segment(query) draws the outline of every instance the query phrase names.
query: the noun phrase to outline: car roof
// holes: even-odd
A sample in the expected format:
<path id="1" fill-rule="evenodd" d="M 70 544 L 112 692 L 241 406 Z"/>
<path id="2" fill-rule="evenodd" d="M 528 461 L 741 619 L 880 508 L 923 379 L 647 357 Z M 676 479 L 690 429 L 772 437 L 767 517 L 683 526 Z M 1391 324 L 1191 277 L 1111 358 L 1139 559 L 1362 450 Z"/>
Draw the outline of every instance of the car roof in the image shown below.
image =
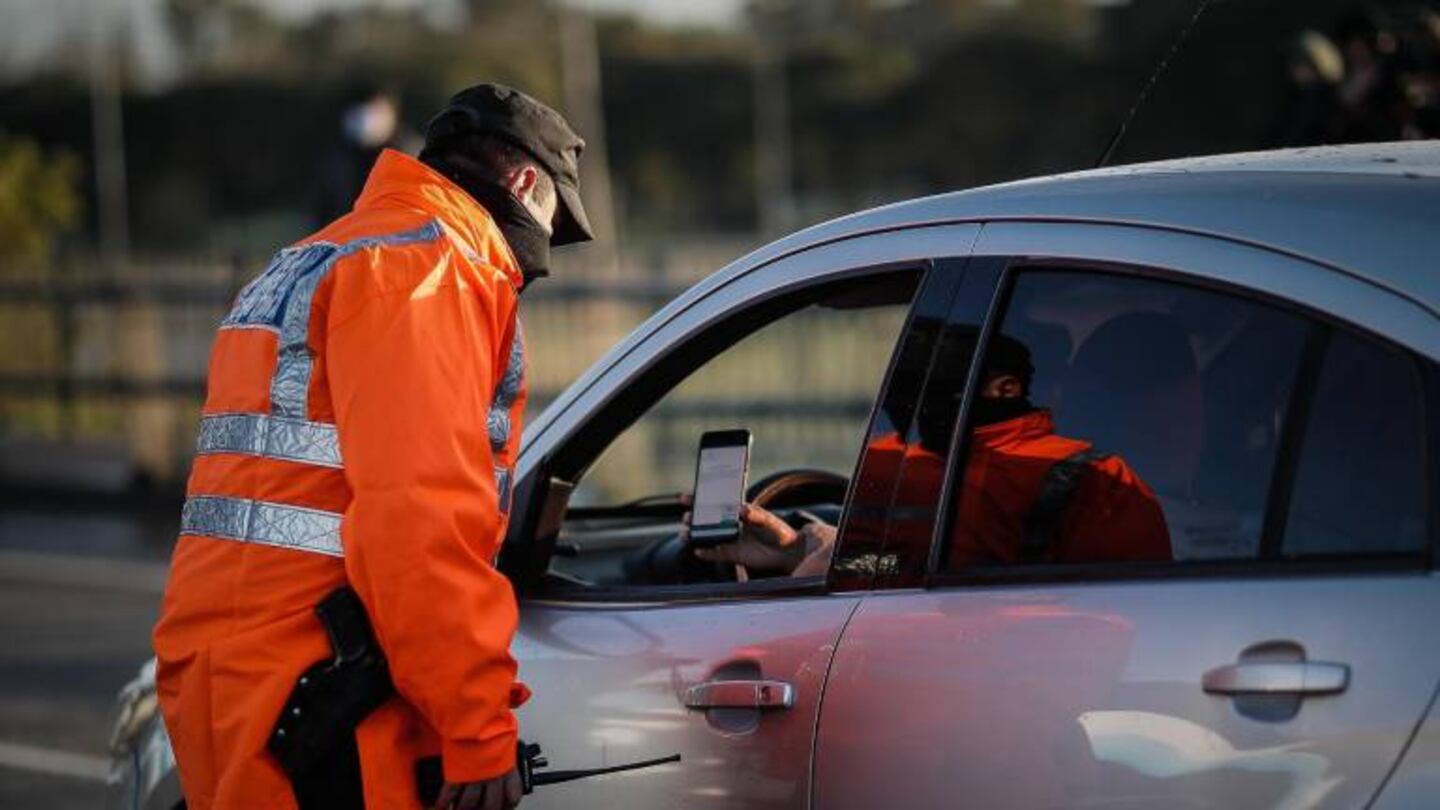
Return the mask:
<path id="1" fill-rule="evenodd" d="M 722 278 L 811 246 L 868 232 L 932 223 L 1013 220 L 1091 221 L 1143 225 L 1207 234 L 1264 246 L 1335 267 L 1415 301 L 1432 313 L 1440 312 L 1440 141 L 1427 141 L 1323 147 L 1190 158 L 1055 175 L 915 199 L 879 207 L 817 225 L 759 249 L 716 275 Z"/>

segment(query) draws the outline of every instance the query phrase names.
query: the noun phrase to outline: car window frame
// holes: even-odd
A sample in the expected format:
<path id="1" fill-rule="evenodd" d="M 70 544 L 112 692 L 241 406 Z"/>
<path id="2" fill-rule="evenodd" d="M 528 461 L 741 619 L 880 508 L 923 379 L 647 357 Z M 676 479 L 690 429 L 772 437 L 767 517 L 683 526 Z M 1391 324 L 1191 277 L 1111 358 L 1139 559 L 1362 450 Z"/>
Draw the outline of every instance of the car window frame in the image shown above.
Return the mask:
<path id="1" fill-rule="evenodd" d="M 593 409 L 558 447 L 542 459 L 517 493 L 517 502 L 525 503 L 522 532 L 531 530 L 546 499 L 535 491 L 538 480 L 549 480 L 559 467 L 564 470 L 565 453 L 590 456 L 589 462 L 577 472 L 581 475 L 619 436 L 666 396 L 676 385 L 746 337 L 804 307 L 790 308 L 786 303 L 821 289 L 886 274 L 918 272 L 916 286 L 865 421 L 867 434 L 890 387 L 898 357 L 909 339 L 914 316 L 922 301 L 932 299 L 937 294 L 935 264 L 928 256 L 869 264 L 805 278 L 797 283 L 739 300 L 697 332 L 667 346 L 661 356 L 629 381 L 620 395 Z M 524 554 L 502 554 L 502 569 L 510 576 L 520 598 L 525 602 L 606 606 L 667 604 L 822 595 L 830 590 L 827 575 L 797 579 L 779 577 L 741 582 L 561 588 L 545 587 L 543 574 L 553 553 L 553 540 L 545 549 L 529 543 Z M 605 440 L 583 435 L 585 427 L 629 408 L 630 397 L 647 402 L 629 422 L 612 431 L 607 426 Z M 700 341 L 713 340 L 718 332 L 728 333 L 698 359 L 677 360 Z M 851 481 L 841 515 L 848 514 L 860 455 L 858 448 Z M 772 306 L 782 312 L 778 315 L 758 315 Z M 667 361 L 676 362 L 680 370 L 663 367 Z M 635 383 L 651 383 L 642 390 Z"/>
<path id="2" fill-rule="evenodd" d="M 1177 579 L 1289 577 L 1311 575 L 1425 574 L 1440 567 L 1440 486 L 1435 480 L 1440 471 L 1440 433 L 1434 417 L 1440 414 L 1440 373 L 1435 362 L 1387 337 L 1277 293 L 1171 266 L 1158 266 L 1079 256 L 977 255 L 970 262 L 995 261 L 1004 263 L 991 292 L 991 304 L 981 328 L 960 401 L 960 409 L 945 461 L 947 471 L 936 495 L 938 507 L 922 588 L 1031 584 L 1059 584 Z M 1304 319 L 1307 327 L 1280 445 L 1267 494 L 1260 541 L 1261 557 L 1251 559 L 1148 562 L 1049 563 L 988 566 L 958 573 L 941 569 L 953 513 L 961 459 L 968 450 L 970 416 L 981 366 L 975 359 L 984 356 L 1008 309 L 1018 275 L 1026 271 L 1077 271 L 1145 279 L 1208 291 L 1271 307 Z M 1280 552 L 1299 465 L 1300 450 L 1331 334 L 1339 328 L 1357 334 L 1404 356 L 1418 375 L 1416 389 L 1423 413 L 1433 415 L 1427 424 L 1425 467 L 1428 550 L 1389 554 L 1344 554 L 1285 559 Z M 1284 487 L 1284 503 L 1274 500 L 1277 487 Z M 895 587 L 912 587 L 916 583 L 900 582 Z"/>
<path id="3" fill-rule="evenodd" d="M 1428 465 L 1426 478 L 1429 531 L 1431 550 L 1431 570 L 1440 569 L 1440 364 L 1420 357 L 1422 380 L 1422 392 L 1425 397 L 1424 412 L 1427 416 L 1424 427 L 1427 433 L 1425 440 L 1428 451 Z"/>

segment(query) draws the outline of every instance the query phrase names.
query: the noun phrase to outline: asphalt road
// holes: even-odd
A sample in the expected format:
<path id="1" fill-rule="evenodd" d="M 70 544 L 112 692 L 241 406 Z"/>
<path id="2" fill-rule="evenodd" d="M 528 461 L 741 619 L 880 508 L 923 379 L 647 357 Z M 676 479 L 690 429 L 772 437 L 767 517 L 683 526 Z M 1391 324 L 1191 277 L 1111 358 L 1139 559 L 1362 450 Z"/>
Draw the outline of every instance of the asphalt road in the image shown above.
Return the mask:
<path id="1" fill-rule="evenodd" d="M 158 612 L 163 548 L 133 546 L 125 535 L 139 530 L 128 520 L 112 515 L 97 520 L 81 516 L 6 509 L 0 513 L 0 808 L 98 808 L 104 805 L 106 753 L 114 696 L 150 655 L 149 634 Z"/>

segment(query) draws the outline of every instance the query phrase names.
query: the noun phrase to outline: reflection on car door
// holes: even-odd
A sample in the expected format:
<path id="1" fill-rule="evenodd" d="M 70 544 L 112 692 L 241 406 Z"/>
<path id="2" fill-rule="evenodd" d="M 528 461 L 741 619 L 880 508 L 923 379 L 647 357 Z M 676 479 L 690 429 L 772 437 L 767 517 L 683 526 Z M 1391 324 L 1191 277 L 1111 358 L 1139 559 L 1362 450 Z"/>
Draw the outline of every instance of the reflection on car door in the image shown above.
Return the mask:
<path id="1" fill-rule="evenodd" d="M 835 657 L 817 742 L 816 807 L 835 808 L 975 806 L 979 807 L 1360 807 L 1377 790 L 1425 708 L 1440 668 L 1429 617 L 1440 607 L 1440 590 L 1430 576 L 1416 575 L 1366 578 L 963 588 L 872 597 L 857 612 Z M 1242 712 L 1244 697 L 1204 692 L 1205 674 L 1231 665 L 1293 660 L 1295 652 L 1312 662 L 1345 664 L 1352 677 L 1342 693 L 1315 682 L 1293 719 L 1270 721 Z"/>
<path id="2" fill-rule="evenodd" d="M 1276 437 L 1245 430 L 1248 465 L 1270 452 L 1293 466 L 1255 500 L 1265 520 L 1259 543 L 1195 543 L 1190 561 L 1172 525 L 1177 561 L 1120 568 L 1057 565 L 935 572 L 929 590 L 887 592 L 867 597 L 848 625 L 831 669 L 816 745 L 815 806 L 827 808 L 914 807 L 1099 807 L 1292 808 L 1365 806 L 1381 786 L 1431 700 L 1440 664 L 1431 618 L 1440 607 L 1440 583 L 1429 570 L 1423 480 L 1433 480 L 1416 437 L 1426 433 L 1413 360 L 1345 330 L 1316 325 L 1309 332 L 1294 397 L 1287 394 Z M 1182 302 L 1165 328 L 1194 328 L 1204 307 L 1181 292 L 1160 300 L 1135 286 L 1124 291 L 1148 312 L 1161 311 L 1160 301 Z M 1356 491 L 1385 491 L 1384 514 L 1363 514 L 1373 500 L 1346 502 L 1335 471 L 1361 454 L 1368 460 L 1352 469 L 1382 480 L 1355 482 Z M 1215 329 L 1208 344 L 1192 331 L 1179 345 L 1197 346 L 1202 381 L 1233 379 L 1242 366 L 1204 376 L 1234 329 Z M 1065 322 L 1064 305 L 1100 300 L 1068 279 L 1069 298 L 1047 300 L 1031 330 Z M 1207 508 L 1212 515 L 1229 498 L 1253 506 L 1230 479 Z M 1387 439 L 1365 419 L 1402 420 L 1384 433 L 1411 436 L 1409 443 Z M 1216 547 L 1252 557 L 1215 560 Z M 1144 367 L 1143 350 L 1126 355 L 1127 365 Z M 1105 450 L 1126 454 L 1123 432 Z M 1213 442 L 1196 451 L 1195 464 L 1204 466 Z M 1087 352 L 1083 345 L 1054 355 L 1066 359 Z M 1225 523 L 1235 534 L 1250 524 L 1239 518 Z M 1327 532 L 1316 535 L 1312 524 L 1322 516 Z M 1011 288 L 1008 300 L 1017 307 L 1024 296 Z M 1191 498 L 1205 497 L 1190 476 Z M 1289 451 L 1264 450 L 1270 440 Z"/>
<path id="3" fill-rule="evenodd" d="M 523 736 L 542 744 L 553 768 L 595 767 L 679 753 L 684 759 L 678 764 L 539 789 L 525 804 L 539 808 L 641 807 L 732 808 L 802 808 L 808 799 L 811 742 L 823 679 L 840 630 L 856 603 L 855 597 L 815 596 L 631 607 L 522 602 L 522 619 L 514 650 L 523 665 L 521 674 L 540 697 L 518 712 Z M 710 702 L 734 704 L 728 708 L 686 708 L 691 688 L 720 681 L 773 682 L 775 691 L 769 698 L 752 688 L 749 699 L 713 695 Z M 793 688 L 790 706 L 783 705 L 782 684 Z"/>

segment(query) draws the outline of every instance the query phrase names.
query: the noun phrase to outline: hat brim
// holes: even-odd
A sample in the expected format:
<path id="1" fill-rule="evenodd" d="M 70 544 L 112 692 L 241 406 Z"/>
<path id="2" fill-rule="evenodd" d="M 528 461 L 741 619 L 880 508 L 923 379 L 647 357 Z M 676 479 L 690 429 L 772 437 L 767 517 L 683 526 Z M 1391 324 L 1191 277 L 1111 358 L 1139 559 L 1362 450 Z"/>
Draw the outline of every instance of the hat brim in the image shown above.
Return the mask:
<path id="1" fill-rule="evenodd" d="M 583 205 L 578 188 L 564 181 L 557 181 L 555 185 L 559 200 L 558 215 L 553 234 L 550 241 L 552 246 L 557 246 L 593 240 L 594 235 Z"/>

